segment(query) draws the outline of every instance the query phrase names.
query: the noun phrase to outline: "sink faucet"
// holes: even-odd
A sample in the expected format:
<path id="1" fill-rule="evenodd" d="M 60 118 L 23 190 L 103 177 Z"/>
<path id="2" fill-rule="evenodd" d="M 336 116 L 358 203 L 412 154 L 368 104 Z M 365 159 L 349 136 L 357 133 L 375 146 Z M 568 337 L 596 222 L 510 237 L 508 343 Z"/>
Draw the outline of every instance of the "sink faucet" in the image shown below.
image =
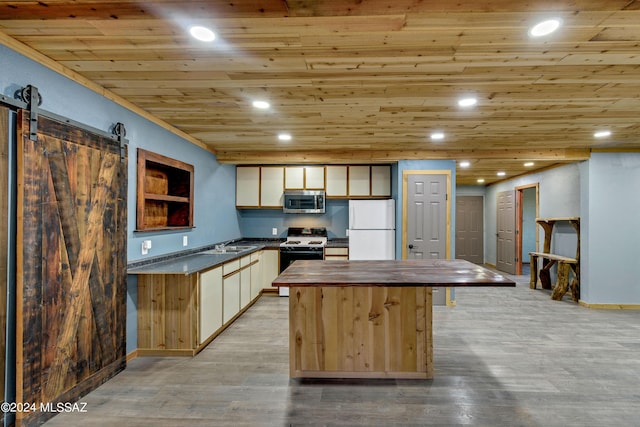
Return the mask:
<path id="1" fill-rule="evenodd" d="M 230 240 L 224 241 L 215 245 L 215 249 L 218 250 L 224 250 L 226 246 L 227 246 L 234 240 L 232 239 Z"/>

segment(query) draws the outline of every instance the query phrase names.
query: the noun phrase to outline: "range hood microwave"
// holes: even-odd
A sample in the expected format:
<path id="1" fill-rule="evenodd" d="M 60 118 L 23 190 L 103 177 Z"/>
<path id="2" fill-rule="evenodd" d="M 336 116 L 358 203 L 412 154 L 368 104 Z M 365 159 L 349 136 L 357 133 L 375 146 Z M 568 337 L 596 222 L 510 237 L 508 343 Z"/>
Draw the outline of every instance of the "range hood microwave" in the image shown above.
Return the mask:
<path id="1" fill-rule="evenodd" d="M 325 213 L 325 191 L 319 190 L 286 190 L 284 194 L 283 213 L 297 213 L 318 214 Z"/>

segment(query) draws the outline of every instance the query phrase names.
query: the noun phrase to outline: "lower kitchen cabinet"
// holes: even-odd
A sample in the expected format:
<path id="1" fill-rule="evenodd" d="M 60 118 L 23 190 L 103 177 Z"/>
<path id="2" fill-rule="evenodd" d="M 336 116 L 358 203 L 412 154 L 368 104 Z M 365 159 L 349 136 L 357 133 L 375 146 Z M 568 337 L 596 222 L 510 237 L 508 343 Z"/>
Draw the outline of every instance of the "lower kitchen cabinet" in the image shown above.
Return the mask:
<path id="1" fill-rule="evenodd" d="M 241 309 L 245 307 L 250 303 L 251 299 L 251 258 L 249 255 L 241 258 L 240 283 L 240 298 L 239 303 Z"/>
<path id="2" fill-rule="evenodd" d="M 324 247 L 324 260 L 348 260 L 348 247 Z"/>
<path id="3" fill-rule="evenodd" d="M 137 352 L 139 356 L 193 356 L 208 344 L 227 326 L 254 302 L 260 294 L 264 282 L 260 263 L 263 250 L 225 263 L 219 266 L 190 275 L 178 274 L 138 274 L 138 348 Z M 277 271 L 274 277 L 269 279 L 269 284 L 277 275 Z"/>
<path id="4" fill-rule="evenodd" d="M 223 325 L 223 318 L 222 303 L 223 299 L 222 272 L 222 267 L 218 267 L 207 271 L 199 273 L 199 295 L 200 299 L 199 308 L 199 338 L 198 343 L 202 344 Z"/>
<path id="5" fill-rule="evenodd" d="M 192 355 L 194 350 L 197 346 L 197 337 L 198 317 L 196 300 L 198 287 L 197 275 L 167 274 L 143 274 L 138 276 L 138 355 Z"/>
<path id="6" fill-rule="evenodd" d="M 262 258 L 263 250 L 250 255 L 252 264 L 250 268 L 251 273 L 250 286 L 250 299 L 252 300 L 256 298 L 260 293 L 263 287 L 262 282 Z"/>
<path id="7" fill-rule="evenodd" d="M 262 254 L 262 258 L 261 262 L 262 266 L 262 288 L 272 290 L 275 292 L 278 292 L 276 288 L 272 286 L 272 282 L 279 274 L 279 248 L 277 249 L 270 249 L 272 250 L 265 249 Z"/>
<path id="8" fill-rule="evenodd" d="M 226 323 L 232 319 L 240 310 L 240 272 L 237 271 L 223 278 L 223 322 Z"/>

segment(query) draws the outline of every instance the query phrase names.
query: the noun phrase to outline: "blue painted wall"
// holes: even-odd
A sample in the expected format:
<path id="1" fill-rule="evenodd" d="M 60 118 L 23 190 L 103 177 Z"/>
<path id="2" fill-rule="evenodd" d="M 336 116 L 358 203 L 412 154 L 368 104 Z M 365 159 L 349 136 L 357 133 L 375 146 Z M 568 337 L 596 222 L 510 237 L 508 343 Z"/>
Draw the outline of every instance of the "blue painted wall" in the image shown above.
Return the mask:
<path id="1" fill-rule="evenodd" d="M 241 232 L 244 237 L 270 238 L 275 237 L 285 238 L 288 227 L 301 227 L 305 226 L 314 227 L 326 227 L 328 232 L 329 238 L 345 238 L 348 225 L 348 200 L 326 199 L 326 205 L 325 214 L 286 214 L 277 209 L 247 209 L 239 210 L 238 214 L 240 222 Z M 272 236 L 272 228 L 277 228 L 277 236 Z"/>
<path id="2" fill-rule="evenodd" d="M 495 228 L 496 224 L 496 194 L 501 191 L 512 190 L 517 186 L 535 183 L 540 183 L 540 217 L 559 217 L 578 216 L 581 220 L 581 300 L 590 304 L 640 304 L 640 269 L 638 243 L 640 239 L 640 229 L 637 225 L 640 209 L 640 197 L 637 190 L 640 186 L 640 153 L 593 153 L 589 160 L 518 178 L 487 187 L 485 203 L 485 227 L 486 231 L 485 252 L 486 262 L 496 264 Z M 559 225 L 552 251 L 567 256 L 575 256 L 576 234 L 570 225 Z M 544 234 L 540 231 L 541 243 Z"/>
<path id="3" fill-rule="evenodd" d="M 235 166 L 218 164 L 214 154 L 202 149 L 92 91 L 5 47 L 0 45 L 0 89 L 2 94 L 12 98 L 15 92 L 28 85 L 36 86 L 44 99 L 40 108 L 107 132 L 118 122 L 125 123 L 129 142 L 128 231 L 128 260 L 132 261 L 182 250 L 182 235 L 188 235 L 190 248 L 240 237 L 240 227 L 235 208 Z M 190 231 L 142 233 L 135 232 L 136 214 L 136 148 L 142 148 L 192 164 L 195 168 L 194 223 L 196 228 Z M 148 256 L 141 255 L 140 247 L 143 239 L 151 239 L 153 246 Z"/>
<path id="4" fill-rule="evenodd" d="M 0 93 L 13 99 L 16 92 L 29 84 L 37 87 L 43 98 L 42 109 L 49 111 L 109 133 L 114 124 L 120 122 L 125 124 L 129 141 L 128 228 L 128 260 L 133 261 L 215 243 L 241 237 L 240 222 L 235 207 L 235 166 L 218 164 L 214 154 L 202 149 L 92 91 L 0 44 Z M 194 218 L 195 230 L 171 232 L 138 233 L 134 231 L 136 220 L 136 150 L 139 147 L 192 164 L 195 170 Z M 127 306 L 127 353 L 137 348 L 137 284 L 134 276 L 130 276 L 128 285 Z M 152 248 L 147 256 L 141 256 L 141 242 L 146 239 L 152 240 Z M 183 235 L 188 235 L 189 244 L 186 249 L 182 245 Z"/>
<path id="5" fill-rule="evenodd" d="M 496 232 L 497 220 L 496 216 L 497 194 L 503 191 L 513 190 L 518 186 L 539 183 L 539 217 L 560 217 L 581 216 L 580 199 L 580 173 L 578 164 L 576 163 L 521 177 L 511 180 L 504 181 L 495 185 L 488 186 L 486 190 L 485 201 L 485 262 L 496 265 Z M 567 242 L 553 249 L 558 253 L 573 257 L 575 253 L 575 243 Z M 543 241 L 543 233 L 539 228 L 540 246 Z M 572 229 L 560 230 L 574 234 Z"/>
<path id="6" fill-rule="evenodd" d="M 640 213 L 640 153 L 593 153 L 590 160 L 581 165 L 580 191 L 582 195 L 581 210 L 581 300 L 592 304 L 640 304 L 640 228 L 639 224 Z"/>

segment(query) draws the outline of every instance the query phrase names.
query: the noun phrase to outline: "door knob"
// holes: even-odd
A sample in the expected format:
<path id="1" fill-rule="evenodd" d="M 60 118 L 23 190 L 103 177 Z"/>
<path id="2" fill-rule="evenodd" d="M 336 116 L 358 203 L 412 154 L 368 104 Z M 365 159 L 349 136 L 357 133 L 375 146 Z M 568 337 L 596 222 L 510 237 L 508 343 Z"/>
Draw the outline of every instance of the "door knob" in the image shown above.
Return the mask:
<path id="1" fill-rule="evenodd" d="M 414 245 L 413 247 L 413 244 L 409 244 L 408 247 L 409 249 L 413 249 Z"/>

